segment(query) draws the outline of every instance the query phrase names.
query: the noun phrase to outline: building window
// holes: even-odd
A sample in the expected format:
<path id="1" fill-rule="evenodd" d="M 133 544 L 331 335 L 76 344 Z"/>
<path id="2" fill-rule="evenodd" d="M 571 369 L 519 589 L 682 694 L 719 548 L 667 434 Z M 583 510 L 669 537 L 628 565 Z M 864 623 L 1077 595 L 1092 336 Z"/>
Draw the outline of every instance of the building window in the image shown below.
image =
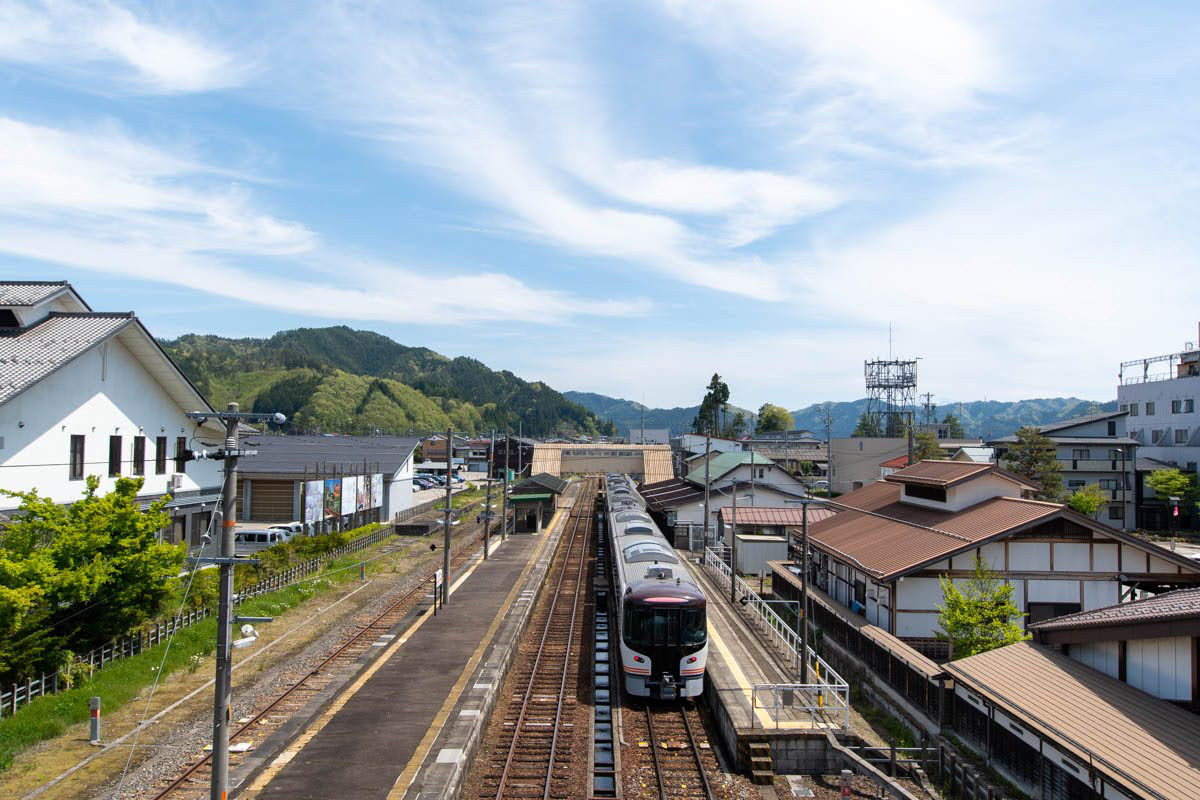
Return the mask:
<path id="1" fill-rule="evenodd" d="M 117 477 L 121 475 L 121 464 L 122 436 L 110 436 L 108 464 L 108 473 L 110 477 Z"/>
<path id="2" fill-rule="evenodd" d="M 167 437 L 163 436 L 158 436 L 155 441 L 155 474 L 162 475 L 166 473 L 167 455 Z"/>
<path id="3" fill-rule="evenodd" d="M 84 447 L 85 436 L 81 435 L 72 435 L 70 438 L 70 467 L 69 476 L 70 480 L 81 480 L 84 476 L 84 456 L 85 452 Z"/>
<path id="4" fill-rule="evenodd" d="M 1188 437 L 1188 429 L 1178 428 L 1174 432 L 1174 440 L 1176 444 L 1186 444 Z"/>
<path id="5" fill-rule="evenodd" d="M 1158 443 L 1163 437 L 1166 431 L 1162 429 L 1154 429 L 1151 431 L 1152 437 L 1152 443 Z"/>
<path id="6" fill-rule="evenodd" d="M 1120 460 L 1123 456 L 1123 451 L 1119 449 L 1109 449 L 1109 460 Z"/>
<path id="7" fill-rule="evenodd" d="M 1155 414 L 1155 402 L 1145 402 L 1145 412 L 1147 416 L 1151 416 Z"/>
<path id="8" fill-rule="evenodd" d="M 1120 404 L 1119 407 L 1119 411 L 1122 412 L 1127 412 L 1129 407 L 1128 404 Z"/>
<path id="9" fill-rule="evenodd" d="M 1118 489 L 1118 481 L 1115 479 L 1103 479 L 1098 482 L 1101 489 L 1110 490 L 1114 490 Z"/>
<path id="10" fill-rule="evenodd" d="M 1116 435 L 1116 421 L 1107 421 L 1107 435 L 1112 436 Z"/>
<path id="11" fill-rule="evenodd" d="M 175 473 L 185 473 L 186 457 L 187 441 L 186 437 L 177 437 L 175 451 Z"/>
<path id="12" fill-rule="evenodd" d="M 141 476 L 145 474 L 145 461 L 146 439 L 144 436 L 137 436 L 134 440 L 132 474 Z"/>
<path id="13" fill-rule="evenodd" d="M 1171 414 L 1178 414 L 1182 412 L 1182 400 L 1171 400 Z"/>
<path id="14" fill-rule="evenodd" d="M 1187 462 L 1187 471 L 1193 473 L 1197 473 L 1198 469 L 1198 465 L 1197 462 Z"/>
<path id="15" fill-rule="evenodd" d="M 1086 460 L 1090 459 L 1090 449 L 1072 449 L 1072 459 L 1079 460 Z"/>
<path id="16" fill-rule="evenodd" d="M 1072 491 L 1076 490 L 1081 489 L 1086 485 L 1086 482 L 1082 480 L 1069 480 L 1067 484 L 1068 488 L 1072 490 Z"/>
<path id="17" fill-rule="evenodd" d="M 1194 403 L 1194 399 L 1188 398 L 1183 401 L 1183 413 L 1194 413 L 1195 408 Z"/>
<path id="18" fill-rule="evenodd" d="M 1080 603 L 1048 603 L 1028 602 L 1027 607 L 1027 625 L 1081 611 Z"/>
<path id="19" fill-rule="evenodd" d="M 1112 505 L 1108 507 L 1108 518 L 1111 520 L 1123 520 L 1125 516 L 1123 505 L 1117 504 L 1119 505 Z"/>
<path id="20" fill-rule="evenodd" d="M 905 484 L 904 490 L 905 496 L 941 502 L 946 502 L 947 498 L 946 488 L 942 487 Z"/>
<path id="21" fill-rule="evenodd" d="M 1139 407 L 1137 403 L 1131 403 L 1129 406 L 1129 416 L 1139 416 Z"/>

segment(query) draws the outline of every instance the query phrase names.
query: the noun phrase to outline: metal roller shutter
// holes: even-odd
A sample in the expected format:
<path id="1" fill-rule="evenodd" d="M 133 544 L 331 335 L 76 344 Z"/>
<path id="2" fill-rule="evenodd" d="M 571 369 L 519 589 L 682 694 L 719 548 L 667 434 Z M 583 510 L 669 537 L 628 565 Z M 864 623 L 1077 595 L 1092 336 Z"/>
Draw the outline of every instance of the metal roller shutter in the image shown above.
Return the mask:
<path id="1" fill-rule="evenodd" d="M 257 522 L 288 521 L 293 520 L 293 482 L 289 480 L 260 480 L 256 479 L 251 481 L 250 504 L 250 519 Z"/>

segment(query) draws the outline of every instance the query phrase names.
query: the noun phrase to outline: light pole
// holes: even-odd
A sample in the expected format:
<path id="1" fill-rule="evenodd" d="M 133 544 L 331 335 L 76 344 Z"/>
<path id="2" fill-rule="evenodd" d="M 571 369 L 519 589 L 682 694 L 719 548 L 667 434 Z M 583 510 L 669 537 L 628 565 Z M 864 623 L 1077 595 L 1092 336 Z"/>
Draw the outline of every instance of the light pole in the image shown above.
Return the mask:
<path id="1" fill-rule="evenodd" d="M 710 503 L 710 468 L 709 463 L 710 457 L 711 437 L 706 434 L 705 441 L 705 473 L 704 502 L 703 506 L 704 516 L 704 523 L 703 534 L 705 547 L 709 547 Z M 712 541 L 715 545 L 715 534 Z"/>
<path id="2" fill-rule="evenodd" d="M 444 518 L 444 538 L 443 571 L 444 579 L 442 598 L 442 605 L 446 606 L 449 598 L 451 551 L 451 519 L 453 484 L 452 477 L 453 429 L 448 427 L 446 443 L 446 506 Z"/>
<path id="3" fill-rule="evenodd" d="M 801 683 L 807 683 L 808 622 L 809 602 L 808 582 L 809 578 L 809 560 L 808 509 L 809 504 L 815 502 L 824 503 L 809 497 L 794 500 L 784 500 L 789 504 L 802 504 L 802 532 L 801 555 L 802 568 L 801 577 L 801 601 L 804 621 L 800 631 L 802 652 L 801 665 Z"/>

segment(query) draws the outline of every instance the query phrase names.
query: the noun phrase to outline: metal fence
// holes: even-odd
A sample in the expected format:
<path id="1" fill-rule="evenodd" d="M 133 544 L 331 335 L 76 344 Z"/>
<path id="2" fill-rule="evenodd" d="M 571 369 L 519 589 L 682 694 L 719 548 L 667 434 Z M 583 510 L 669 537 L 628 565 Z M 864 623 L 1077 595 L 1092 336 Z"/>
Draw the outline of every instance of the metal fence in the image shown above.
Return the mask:
<path id="1" fill-rule="evenodd" d="M 173 617 L 142 630 L 125 635 L 76 658 L 75 668 L 87 663 L 89 671 L 100 668 L 119 659 L 135 655 L 164 641 L 177 631 L 190 626 L 212 615 L 214 610 L 203 608 Z M 325 563 L 371 546 L 391 536 L 394 529 L 388 524 L 336 549 L 247 586 L 234 594 L 235 604 L 263 594 L 281 589 L 319 572 Z M 41 696 L 55 693 L 68 687 L 68 677 L 61 671 L 11 684 L 11 688 L 0 693 L 0 717 L 15 714 L 18 708 Z"/>
<path id="2" fill-rule="evenodd" d="M 762 684 L 755 686 L 751 699 L 751 718 L 753 723 L 756 708 L 769 709 L 774 721 L 778 726 L 780 710 L 787 708 L 789 715 L 795 712 L 808 713 L 813 721 L 819 715 L 845 729 L 849 728 L 850 707 L 848 682 L 809 646 L 805 654 L 810 683 Z M 728 563 L 712 548 L 705 548 L 703 565 L 719 586 L 728 591 L 732 579 L 739 601 L 756 629 L 768 645 L 793 667 L 794 673 L 798 676 L 802 645 L 799 632 L 786 622 L 740 577 L 734 576 Z M 770 705 L 759 705 L 760 689 L 762 698 L 771 697 Z"/>

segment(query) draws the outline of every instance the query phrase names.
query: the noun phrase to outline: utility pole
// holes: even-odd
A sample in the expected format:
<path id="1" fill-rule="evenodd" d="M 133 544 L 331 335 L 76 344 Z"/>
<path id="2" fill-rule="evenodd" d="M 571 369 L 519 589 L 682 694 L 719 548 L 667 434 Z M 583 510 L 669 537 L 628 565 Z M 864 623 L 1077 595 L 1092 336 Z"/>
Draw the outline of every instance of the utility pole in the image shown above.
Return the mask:
<path id="1" fill-rule="evenodd" d="M 229 742 L 232 665 L 233 590 L 237 491 L 237 462 L 240 455 L 255 455 L 254 451 L 239 451 L 238 427 L 241 422 L 252 420 L 260 421 L 271 420 L 281 425 L 287 419 L 281 414 L 241 413 L 237 402 L 230 402 L 225 413 L 187 412 L 186 416 L 195 420 L 219 419 L 225 423 L 225 438 L 223 450 L 215 456 L 224 460 L 224 477 L 222 493 L 222 520 L 218 557 L 193 559 L 195 563 L 217 563 L 219 567 L 219 588 L 213 724 L 213 749 L 210 794 L 210 800 L 227 800 L 229 784 Z M 264 621 L 268 618 L 251 618 L 255 621 Z"/>
<path id="2" fill-rule="evenodd" d="M 503 475 L 501 527 L 501 541 L 505 541 L 508 525 L 508 511 L 507 502 L 508 492 L 509 460 L 511 451 L 510 436 L 506 432 L 506 454 Z"/>
<path id="3" fill-rule="evenodd" d="M 487 496 L 485 508 L 483 516 L 484 521 L 483 544 L 484 559 L 488 559 L 489 539 L 489 530 L 493 515 L 491 511 L 491 503 L 493 479 L 492 475 L 495 433 L 493 428 L 489 445 L 487 479 Z"/>
<path id="4" fill-rule="evenodd" d="M 737 552 L 736 547 L 737 537 L 736 520 L 737 498 L 737 489 L 736 484 L 734 482 L 732 496 L 732 525 L 730 542 L 731 546 L 731 552 L 730 567 L 731 577 L 730 600 L 731 605 L 736 603 L 736 581 L 737 577 L 736 560 Z"/>
<path id="5" fill-rule="evenodd" d="M 523 477 L 523 445 L 522 441 L 523 435 L 523 422 L 519 420 L 518 447 L 518 466 L 517 477 Z"/>
<path id="6" fill-rule="evenodd" d="M 801 590 L 800 629 L 800 684 L 807 684 L 808 674 L 807 654 L 808 650 L 808 618 L 809 604 L 808 600 L 809 552 L 808 521 L 807 516 L 808 503 L 806 499 L 802 504 L 802 559 Z"/>
<path id="7" fill-rule="evenodd" d="M 709 463 L 711 440 L 711 436 L 706 435 L 705 448 L 705 475 L 704 498 L 704 525 L 703 530 L 704 546 L 709 547 L 710 503 L 710 486 Z M 715 535 L 713 543 L 715 545 Z"/>
<path id="8" fill-rule="evenodd" d="M 445 578 L 443 585 L 442 603 L 443 607 L 448 604 L 450 579 L 451 541 L 451 504 L 453 483 L 452 482 L 452 428 L 447 428 L 446 460 L 446 492 L 444 522 L 444 537 L 443 574 Z"/>

